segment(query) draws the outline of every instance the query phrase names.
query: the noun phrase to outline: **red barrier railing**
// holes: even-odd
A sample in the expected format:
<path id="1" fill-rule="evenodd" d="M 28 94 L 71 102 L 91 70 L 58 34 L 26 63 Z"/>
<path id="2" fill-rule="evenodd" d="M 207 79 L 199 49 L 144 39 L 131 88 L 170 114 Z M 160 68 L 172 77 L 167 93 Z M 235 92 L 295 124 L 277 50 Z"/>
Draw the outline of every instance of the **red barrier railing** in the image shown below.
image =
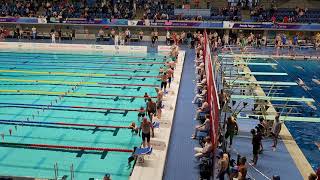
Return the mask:
<path id="1" fill-rule="evenodd" d="M 218 130 L 219 116 L 219 102 L 217 90 L 215 80 L 215 75 L 213 69 L 211 55 L 210 45 L 208 39 L 207 33 L 205 31 L 204 34 L 204 52 L 203 50 L 206 74 L 207 82 L 207 101 L 210 107 L 210 111 L 211 133 L 210 133 L 212 141 L 214 147 L 217 147 Z"/>

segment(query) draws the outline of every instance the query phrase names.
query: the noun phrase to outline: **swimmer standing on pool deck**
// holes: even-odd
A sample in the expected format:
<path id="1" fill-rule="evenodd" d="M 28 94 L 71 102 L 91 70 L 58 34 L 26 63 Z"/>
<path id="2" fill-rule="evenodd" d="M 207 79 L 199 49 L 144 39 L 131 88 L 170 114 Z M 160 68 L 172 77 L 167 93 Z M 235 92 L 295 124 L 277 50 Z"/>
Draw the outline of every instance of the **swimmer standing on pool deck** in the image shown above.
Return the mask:
<path id="1" fill-rule="evenodd" d="M 142 132 L 142 136 L 143 146 L 145 149 L 146 145 L 146 140 L 147 142 L 147 147 L 150 147 L 150 142 L 151 130 L 152 132 L 152 137 L 154 137 L 154 131 L 153 126 L 151 122 L 146 119 L 148 118 L 143 118 L 142 124 L 141 124 L 139 132 L 139 136 L 141 136 L 141 130 Z"/>
<path id="2" fill-rule="evenodd" d="M 161 76 L 161 90 L 162 88 L 165 93 L 166 93 L 166 88 L 167 86 L 168 76 L 166 72 Z"/>
<path id="3" fill-rule="evenodd" d="M 168 80 L 168 87 L 170 88 L 172 80 L 173 77 L 174 79 L 174 68 L 172 68 L 174 67 L 170 68 L 167 70 Z"/>
<path id="4" fill-rule="evenodd" d="M 156 87 L 158 88 L 155 88 L 155 90 L 157 94 L 156 108 L 157 110 L 157 118 L 160 119 L 161 119 L 161 117 L 162 109 L 161 111 L 162 106 L 163 96 L 163 92 L 160 88 Z"/>
<path id="5" fill-rule="evenodd" d="M 315 144 L 318 148 L 320 152 L 320 142 L 315 142 Z"/>
<path id="6" fill-rule="evenodd" d="M 151 98 L 149 98 L 147 104 L 147 113 L 149 117 L 151 122 L 152 122 L 152 116 L 156 114 L 156 103 L 154 101 L 153 102 Z"/>

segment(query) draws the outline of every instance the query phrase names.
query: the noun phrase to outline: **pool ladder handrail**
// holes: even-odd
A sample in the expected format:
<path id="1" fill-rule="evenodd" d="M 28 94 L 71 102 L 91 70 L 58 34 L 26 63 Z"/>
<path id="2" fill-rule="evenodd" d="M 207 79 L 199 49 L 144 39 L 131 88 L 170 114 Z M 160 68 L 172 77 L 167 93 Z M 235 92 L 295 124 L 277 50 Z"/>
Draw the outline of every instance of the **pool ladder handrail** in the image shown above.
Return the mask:
<path id="1" fill-rule="evenodd" d="M 55 174 L 54 179 L 57 180 L 61 180 L 59 179 L 63 180 L 66 180 L 68 176 L 66 175 L 65 175 L 60 178 L 59 175 L 58 167 L 58 163 L 56 162 L 54 165 L 54 176 Z M 70 169 L 70 178 L 71 180 L 75 180 L 74 175 L 74 166 L 75 165 L 71 164 Z"/>
<path id="2" fill-rule="evenodd" d="M 74 177 L 74 168 L 73 164 L 71 164 L 70 169 L 70 173 L 71 177 L 70 175 L 71 179 L 71 180 L 75 180 Z"/>
<path id="3" fill-rule="evenodd" d="M 59 177 L 58 170 L 58 165 L 57 161 L 54 165 L 54 173 L 55 177 L 54 175 L 55 179 L 56 180 L 58 180 L 58 175 Z"/>

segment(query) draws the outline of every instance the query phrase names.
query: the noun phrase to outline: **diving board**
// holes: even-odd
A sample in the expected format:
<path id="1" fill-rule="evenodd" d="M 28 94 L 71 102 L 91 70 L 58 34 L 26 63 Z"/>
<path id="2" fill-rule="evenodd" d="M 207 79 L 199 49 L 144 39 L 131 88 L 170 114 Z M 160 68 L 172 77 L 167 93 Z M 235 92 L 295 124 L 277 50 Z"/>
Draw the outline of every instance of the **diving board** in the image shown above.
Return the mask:
<path id="1" fill-rule="evenodd" d="M 225 58 L 241 57 L 249 57 L 250 55 L 250 58 L 269 58 L 272 56 L 270 55 L 257 55 L 249 54 L 251 55 L 247 54 L 222 54 L 224 55 L 220 54 L 217 56 Z"/>
<path id="2" fill-rule="evenodd" d="M 260 100 L 283 101 L 300 102 L 315 102 L 314 99 L 310 98 L 303 98 L 287 97 L 276 97 L 272 96 L 274 97 L 264 96 L 255 96 L 239 95 L 231 95 L 231 99 L 235 100 L 236 99 L 242 100 L 245 99 L 251 99 Z"/>
<path id="3" fill-rule="evenodd" d="M 247 65 L 262 66 L 274 66 L 278 64 L 276 63 L 259 63 L 245 62 L 225 62 L 222 64 L 229 65 L 243 65 L 241 64 Z"/>
<path id="4" fill-rule="evenodd" d="M 268 85 L 277 85 L 290 86 L 299 85 L 295 82 L 288 82 L 272 81 L 252 81 L 242 80 L 238 80 L 226 79 L 226 82 L 230 84 L 230 83 L 233 84 L 251 84 Z"/>
<path id="5" fill-rule="evenodd" d="M 320 118 L 314 117 L 303 117 L 287 116 L 280 116 L 279 120 L 280 119 L 282 121 L 286 121 L 303 122 L 311 122 L 318 123 L 320 122 Z M 251 115 L 247 114 L 243 115 L 239 115 L 242 113 L 240 113 L 237 118 L 240 119 L 257 119 L 262 115 Z M 269 120 L 273 120 L 275 117 L 275 115 L 267 115 L 262 117 L 266 118 L 265 119 Z"/>
<path id="6" fill-rule="evenodd" d="M 285 76 L 289 74 L 286 73 L 272 72 L 238 72 L 238 74 L 243 75 L 249 74 L 252 75 L 260 75 L 275 76 Z"/>

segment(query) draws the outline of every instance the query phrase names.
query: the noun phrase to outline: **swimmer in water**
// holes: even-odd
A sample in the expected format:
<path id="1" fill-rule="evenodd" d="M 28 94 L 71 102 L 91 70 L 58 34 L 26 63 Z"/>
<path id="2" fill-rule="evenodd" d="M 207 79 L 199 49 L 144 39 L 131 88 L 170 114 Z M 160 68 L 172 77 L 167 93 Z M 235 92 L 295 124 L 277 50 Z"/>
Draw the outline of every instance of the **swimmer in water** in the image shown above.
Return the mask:
<path id="1" fill-rule="evenodd" d="M 296 68 L 304 71 L 305 69 L 301 66 L 295 65 L 297 66 L 293 66 Z"/>
<path id="2" fill-rule="evenodd" d="M 139 111 L 138 112 L 138 121 L 140 121 L 140 119 L 144 118 L 146 113 L 145 109 L 143 108 L 145 107 L 140 107 Z"/>
<path id="3" fill-rule="evenodd" d="M 298 82 L 297 82 L 299 86 L 301 86 L 305 91 L 312 90 L 307 86 L 306 85 L 302 79 L 298 78 Z"/>
<path id="4" fill-rule="evenodd" d="M 132 133 L 138 134 L 139 129 L 137 125 L 136 127 L 135 121 L 134 123 L 133 121 L 129 127 L 129 130 L 130 128 Z"/>
<path id="5" fill-rule="evenodd" d="M 315 142 L 315 144 L 318 148 L 320 152 L 320 142 Z"/>
<path id="6" fill-rule="evenodd" d="M 145 92 L 144 97 L 144 101 L 147 102 L 150 97 L 147 92 Z"/>
<path id="7" fill-rule="evenodd" d="M 312 81 L 318 85 L 320 85 L 320 80 L 316 78 L 313 78 Z"/>

